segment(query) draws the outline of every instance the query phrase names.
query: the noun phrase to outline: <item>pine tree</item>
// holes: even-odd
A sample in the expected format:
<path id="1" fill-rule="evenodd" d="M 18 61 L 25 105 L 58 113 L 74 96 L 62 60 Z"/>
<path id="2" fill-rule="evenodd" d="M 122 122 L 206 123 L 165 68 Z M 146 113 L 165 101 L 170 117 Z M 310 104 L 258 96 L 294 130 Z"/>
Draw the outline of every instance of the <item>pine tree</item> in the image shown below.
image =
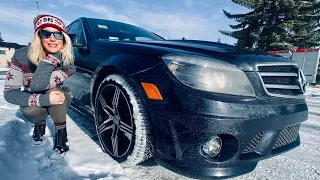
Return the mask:
<path id="1" fill-rule="evenodd" d="M 300 0 L 232 0 L 233 2 L 250 9 L 250 13 L 240 14 L 232 14 L 224 10 L 224 14 L 230 19 L 235 19 L 239 24 L 229 26 L 236 31 L 229 31 L 221 30 L 220 32 L 225 35 L 233 37 L 237 39 L 237 46 L 254 49 L 262 51 L 286 49 L 295 49 L 301 47 L 306 48 L 317 45 L 317 33 L 314 32 L 315 26 L 315 13 L 313 9 L 310 9 L 317 0 L 308 0 L 306 1 Z"/>
<path id="2" fill-rule="evenodd" d="M 317 31 L 316 29 L 318 25 L 319 13 L 320 11 L 316 11 L 316 5 L 318 0 L 306 0 L 302 1 L 300 0 L 295 3 L 296 7 L 296 11 L 292 14 L 291 20 L 293 20 L 291 25 L 292 35 L 292 43 L 299 48 L 310 48 L 315 47 L 319 45 L 320 35 L 320 31 Z"/>
<path id="3" fill-rule="evenodd" d="M 1 42 L 5 41 L 3 40 L 0 32 L 0 42 Z"/>
<path id="4" fill-rule="evenodd" d="M 320 45 L 319 40 L 320 42 L 320 32 L 319 28 L 320 26 L 319 22 L 320 16 L 320 1 L 318 0 L 305 0 L 307 1 L 303 1 L 303 6 L 301 6 L 300 11 L 301 15 L 298 18 L 300 19 L 300 23 L 296 25 L 294 29 L 296 33 L 295 37 L 293 37 L 298 39 L 295 42 L 298 46 L 302 48 L 306 48 L 315 47 Z"/>

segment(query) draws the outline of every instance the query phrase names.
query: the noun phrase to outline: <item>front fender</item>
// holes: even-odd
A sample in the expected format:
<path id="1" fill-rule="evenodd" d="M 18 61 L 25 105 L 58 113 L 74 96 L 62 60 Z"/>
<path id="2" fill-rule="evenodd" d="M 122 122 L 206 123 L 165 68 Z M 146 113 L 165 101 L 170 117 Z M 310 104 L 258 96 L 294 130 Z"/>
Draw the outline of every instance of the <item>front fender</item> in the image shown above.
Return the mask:
<path id="1" fill-rule="evenodd" d="M 123 54 L 119 55 L 116 55 L 109 58 L 102 62 L 96 69 L 94 73 L 94 77 L 91 80 L 91 84 L 90 88 L 92 93 L 91 94 L 91 104 L 93 108 L 94 98 L 94 97 L 98 87 L 100 83 L 105 77 L 109 75 L 109 74 L 118 73 L 122 74 L 126 76 L 130 76 L 149 69 L 163 62 L 159 56 L 142 55 L 138 54 Z"/>

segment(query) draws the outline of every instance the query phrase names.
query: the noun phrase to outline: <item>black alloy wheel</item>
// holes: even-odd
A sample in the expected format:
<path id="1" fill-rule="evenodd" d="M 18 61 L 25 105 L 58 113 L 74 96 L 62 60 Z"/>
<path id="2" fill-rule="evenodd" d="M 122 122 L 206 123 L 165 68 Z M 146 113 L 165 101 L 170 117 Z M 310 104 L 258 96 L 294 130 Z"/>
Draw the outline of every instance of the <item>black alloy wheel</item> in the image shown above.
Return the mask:
<path id="1" fill-rule="evenodd" d="M 102 149 L 114 159 L 124 166 L 131 166 L 139 163 L 151 157 L 153 153 L 152 143 L 150 134 L 150 130 L 143 104 L 138 98 L 137 92 L 133 90 L 133 86 L 121 75 L 109 75 L 100 85 L 96 96 L 95 107 L 95 121 L 96 129 Z"/>

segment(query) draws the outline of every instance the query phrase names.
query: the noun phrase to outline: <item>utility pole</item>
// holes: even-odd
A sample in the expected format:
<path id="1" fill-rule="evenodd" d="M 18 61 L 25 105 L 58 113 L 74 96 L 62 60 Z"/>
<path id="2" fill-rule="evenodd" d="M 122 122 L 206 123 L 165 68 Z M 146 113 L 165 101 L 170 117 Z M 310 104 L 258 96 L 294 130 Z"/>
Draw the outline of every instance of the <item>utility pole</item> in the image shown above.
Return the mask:
<path id="1" fill-rule="evenodd" d="M 36 2 L 38 11 L 38 16 L 39 14 L 39 5 L 37 0 L 34 2 Z"/>
<path id="2" fill-rule="evenodd" d="M 1 42 L 5 41 L 3 40 L 0 32 L 0 42 Z"/>
<path id="3" fill-rule="evenodd" d="M 221 38 L 219 37 L 217 41 L 219 43 L 221 43 Z"/>

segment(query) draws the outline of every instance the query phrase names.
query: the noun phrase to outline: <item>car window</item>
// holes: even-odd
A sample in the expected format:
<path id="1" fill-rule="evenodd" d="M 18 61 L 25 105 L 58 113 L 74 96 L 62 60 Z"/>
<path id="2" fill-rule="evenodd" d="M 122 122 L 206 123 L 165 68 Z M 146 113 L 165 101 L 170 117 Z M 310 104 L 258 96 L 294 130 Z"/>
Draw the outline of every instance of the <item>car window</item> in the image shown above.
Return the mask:
<path id="1" fill-rule="evenodd" d="M 94 38 L 98 40 L 117 41 L 140 41 L 161 40 L 165 40 L 160 37 L 154 34 L 153 33 L 139 27 L 123 23 L 113 21 L 97 19 L 92 19 L 88 18 L 87 20 L 91 33 Z"/>
<path id="2" fill-rule="evenodd" d="M 73 23 L 69 29 L 68 32 L 68 34 L 77 34 L 78 39 L 78 43 L 81 44 L 85 45 L 86 44 L 85 41 L 83 29 L 82 25 L 80 21 L 76 21 L 78 22 Z"/>
<path id="3" fill-rule="evenodd" d="M 66 28 L 66 31 L 69 32 L 69 30 L 71 26 L 72 25 L 68 25 Z"/>

